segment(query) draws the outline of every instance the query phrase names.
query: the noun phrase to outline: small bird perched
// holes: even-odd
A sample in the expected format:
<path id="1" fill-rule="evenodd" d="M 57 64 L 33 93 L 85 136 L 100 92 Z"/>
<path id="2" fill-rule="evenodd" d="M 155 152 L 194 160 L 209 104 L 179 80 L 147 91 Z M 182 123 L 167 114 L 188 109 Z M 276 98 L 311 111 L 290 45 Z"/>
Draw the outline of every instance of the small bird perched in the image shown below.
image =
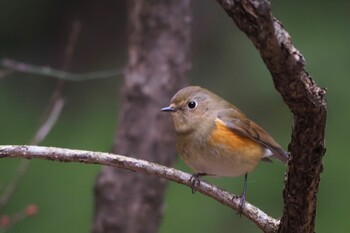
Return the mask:
<path id="1" fill-rule="evenodd" d="M 197 172 L 191 176 L 192 188 L 192 192 L 195 192 L 195 185 L 202 176 L 219 176 L 234 177 L 244 175 L 244 184 L 241 199 L 239 213 L 242 213 L 246 198 L 247 174 L 253 170 L 261 160 L 265 160 L 270 161 L 268 157 L 272 156 L 285 164 L 288 159 L 288 155 L 276 141 L 264 130 L 258 125 L 246 117 L 238 108 L 222 98 L 206 89 L 196 86 L 190 86 L 182 89 L 177 92 L 172 99 L 170 106 L 162 108 L 161 111 L 170 112 L 175 126 L 176 134 L 176 144 L 181 157 L 189 167 Z"/>

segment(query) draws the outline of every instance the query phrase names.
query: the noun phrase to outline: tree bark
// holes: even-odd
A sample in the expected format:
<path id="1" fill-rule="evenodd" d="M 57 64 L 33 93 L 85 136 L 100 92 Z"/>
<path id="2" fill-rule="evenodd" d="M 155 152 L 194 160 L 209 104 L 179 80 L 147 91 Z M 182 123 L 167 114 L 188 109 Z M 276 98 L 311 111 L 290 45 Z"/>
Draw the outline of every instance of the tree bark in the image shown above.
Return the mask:
<path id="1" fill-rule="evenodd" d="M 324 144 L 326 120 L 326 104 L 324 97 L 326 91 L 322 88 L 318 87 L 304 68 L 305 62 L 303 55 L 293 46 L 291 39 L 287 31 L 283 27 L 282 23 L 272 16 L 270 9 L 270 3 L 266 0 L 246 0 L 242 1 L 226 0 L 216 0 L 225 10 L 239 28 L 250 38 L 255 46 L 259 51 L 261 56 L 272 76 L 275 86 L 294 115 L 294 123 L 292 133 L 292 140 L 289 146 L 290 156 L 286 178 L 284 193 L 284 210 L 279 232 L 314 232 L 316 209 L 317 194 L 320 180 L 320 174 L 323 168 L 322 163 L 322 158 L 325 152 Z"/>
<path id="2" fill-rule="evenodd" d="M 189 0 L 171 0 L 167 1 L 149 0 L 133 0 L 128 3 L 129 10 L 128 21 L 129 32 L 128 61 L 122 93 L 122 106 L 119 117 L 119 126 L 113 149 L 114 153 L 125 154 L 169 166 L 174 162 L 176 155 L 173 127 L 170 118 L 160 113 L 160 108 L 167 105 L 172 95 L 186 83 L 185 77 L 191 65 L 189 59 L 190 37 L 190 25 L 191 21 Z M 104 167 L 96 180 L 95 191 L 95 206 L 93 232 L 97 233 L 120 232 L 126 233 L 157 232 L 162 215 L 162 209 L 164 193 L 166 186 L 166 182 L 157 178 L 110 167 Z"/>

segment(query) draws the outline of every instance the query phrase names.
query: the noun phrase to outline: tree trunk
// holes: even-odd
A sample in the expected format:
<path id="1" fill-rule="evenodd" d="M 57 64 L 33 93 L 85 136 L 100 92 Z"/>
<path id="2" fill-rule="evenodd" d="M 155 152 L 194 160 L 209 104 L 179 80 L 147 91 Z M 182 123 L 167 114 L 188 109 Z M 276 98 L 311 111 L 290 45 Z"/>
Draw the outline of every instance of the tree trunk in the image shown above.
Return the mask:
<path id="1" fill-rule="evenodd" d="M 190 37 L 190 25 L 191 21 L 189 0 L 171 0 L 167 1 L 149 0 L 133 0 L 128 3 L 129 10 L 128 21 L 129 30 L 128 61 L 122 93 L 122 107 L 120 111 L 118 132 L 114 143 L 113 152 L 152 161 L 169 166 L 173 164 L 176 156 L 175 141 L 173 127 L 169 117 L 160 113 L 160 108 L 169 104 L 171 96 L 185 84 L 185 77 L 191 65 L 189 59 Z M 118 232 L 138 233 L 143 232 L 157 232 L 162 217 L 164 193 L 166 186 L 166 180 L 105 166 L 97 178 L 95 186 L 95 206 L 93 232 L 97 233 Z"/>
<path id="2" fill-rule="evenodd" d="M 327 113 L 326 102 L 324 98 L 326 91 L 318 86 L 304 68 L 305 60 L 303 56 L 293 45 L 289 34 L 278 20 L 272 16 L 270 2 L 266 0 L 248 0 L 244 1 L 224 0 L 216 0 L 225 10 L 235 23 L 251 40 L 260 53 L 261 56 L 272 76 L 275 86 L 294 115 L 294 121 L 292 135 L 292 140 L 289 146 L 290 156 L 284 192 L 284 209 L 279 232 L 284 233 L 294 232 L 313 233 L 315 226 L 317 195 L 320 179 L 320 175 L 323 169 L 322 158 L 325 153 L 324 141 Z"/>

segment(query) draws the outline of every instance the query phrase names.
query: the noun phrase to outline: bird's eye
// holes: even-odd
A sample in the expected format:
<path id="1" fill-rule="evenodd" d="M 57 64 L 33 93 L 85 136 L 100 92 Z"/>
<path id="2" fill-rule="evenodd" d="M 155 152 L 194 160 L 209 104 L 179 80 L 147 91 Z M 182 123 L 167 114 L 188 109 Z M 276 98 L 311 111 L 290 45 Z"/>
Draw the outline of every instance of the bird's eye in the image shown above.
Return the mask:
<path id="1" fill-rule="evenodd" d="M 197 102 L 194 101 L 190 101 L 190 103 L 189 101 L 187 105 L 189 109 L 195 109 L 197 106 Z"/>

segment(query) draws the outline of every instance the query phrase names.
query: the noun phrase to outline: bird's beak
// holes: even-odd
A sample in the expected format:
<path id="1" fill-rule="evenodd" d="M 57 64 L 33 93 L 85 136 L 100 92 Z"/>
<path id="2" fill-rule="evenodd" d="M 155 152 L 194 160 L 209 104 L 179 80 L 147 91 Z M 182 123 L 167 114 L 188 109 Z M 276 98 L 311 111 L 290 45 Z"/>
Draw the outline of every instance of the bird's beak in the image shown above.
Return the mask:
<path id="1" fill-rule="evenodd" d="M 162 108 L 161 111 L 166 112 L 174 112 L 177 110 L 172 106 L 170 104 L 170 106 Z"/>

